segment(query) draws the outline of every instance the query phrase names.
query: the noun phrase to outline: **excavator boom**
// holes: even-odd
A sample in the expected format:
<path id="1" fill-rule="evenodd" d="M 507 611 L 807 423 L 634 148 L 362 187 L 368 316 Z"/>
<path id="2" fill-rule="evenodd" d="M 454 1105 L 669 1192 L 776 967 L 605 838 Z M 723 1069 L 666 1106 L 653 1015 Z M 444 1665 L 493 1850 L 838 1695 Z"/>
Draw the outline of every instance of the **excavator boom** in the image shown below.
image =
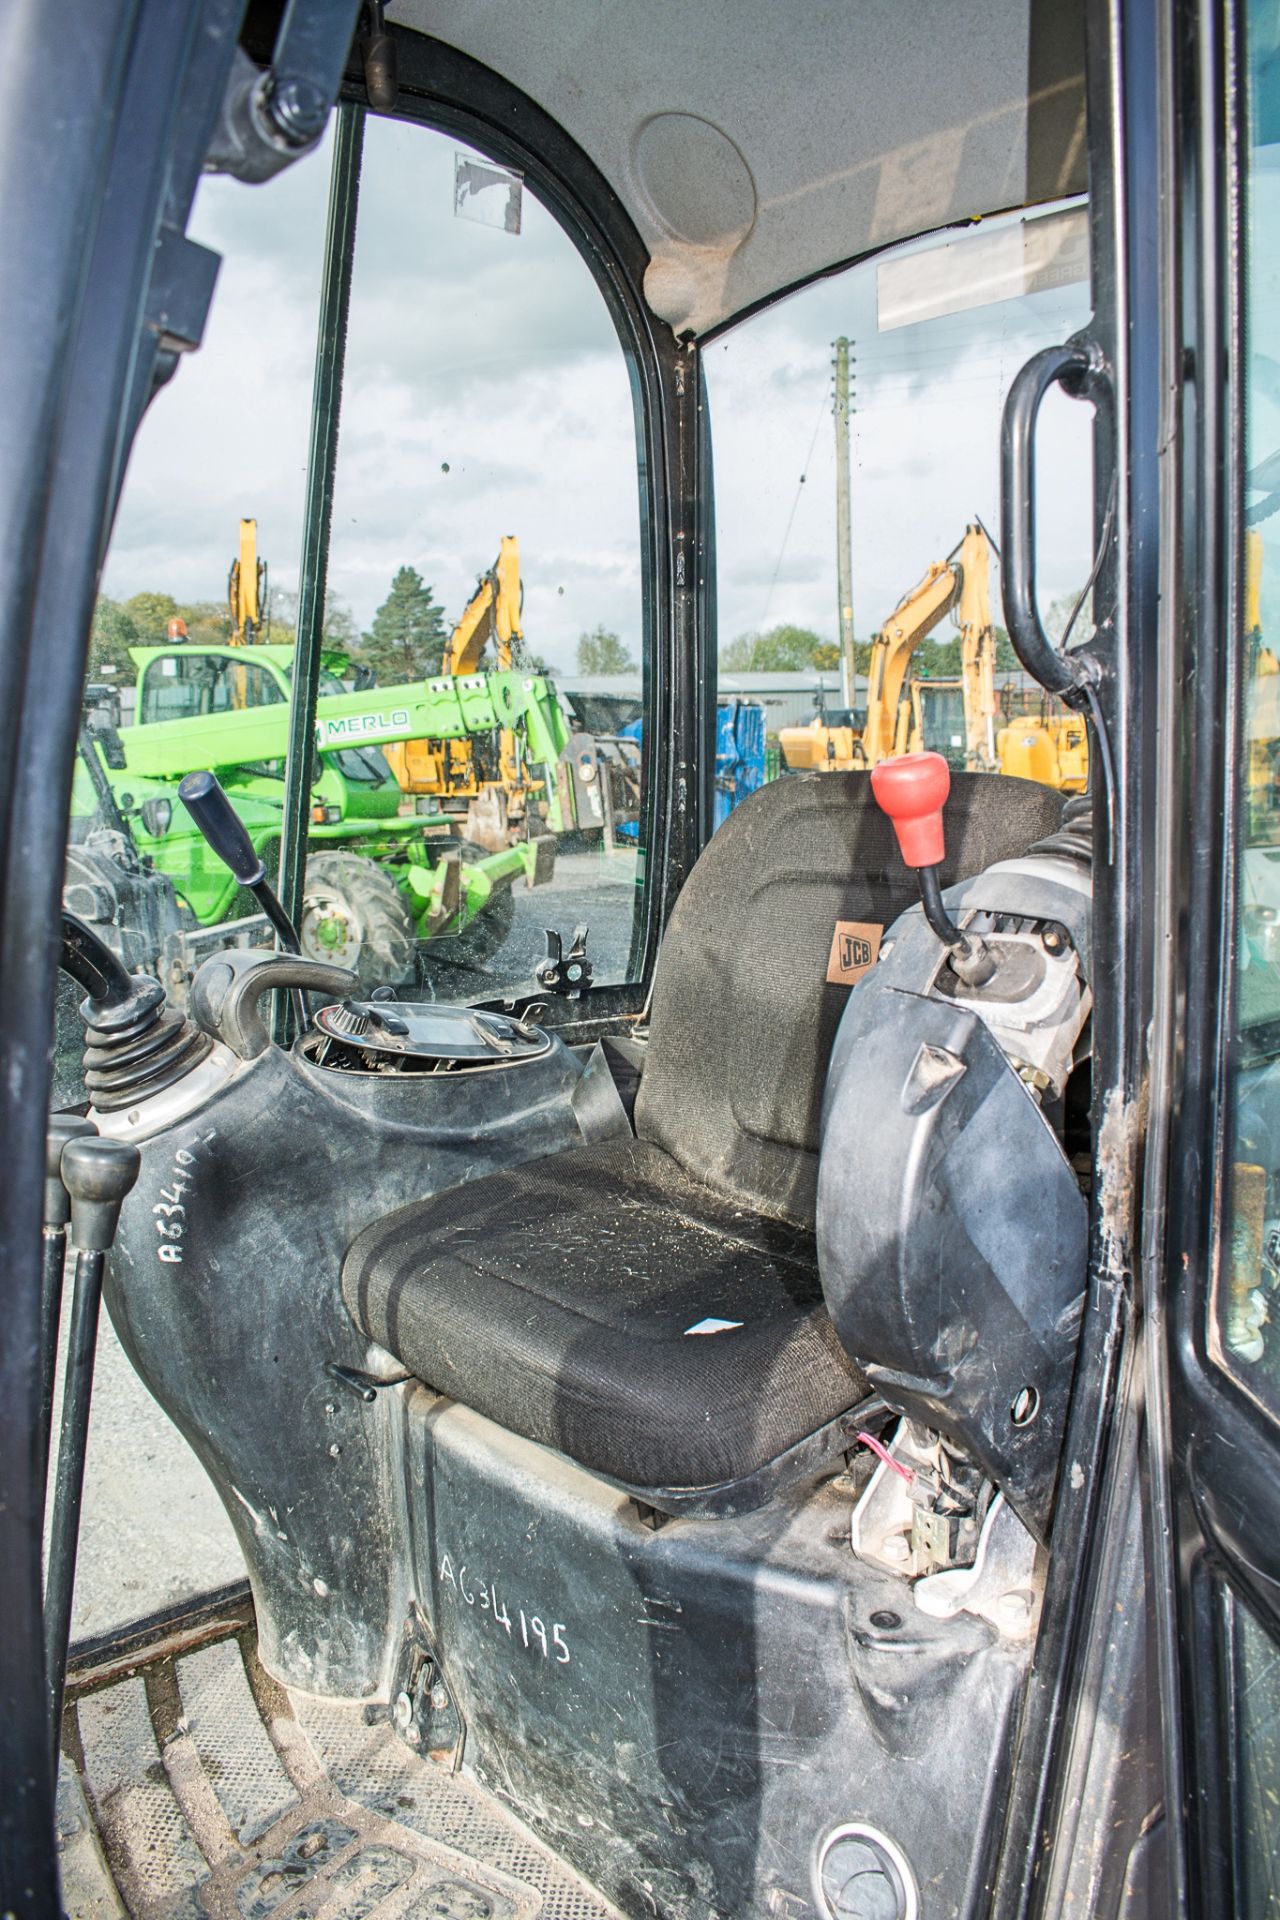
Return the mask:
<path id="1" fill-rule="evenodd" d="M 519 546 L 516 536 L 502 536 L 495 565 L 477 581 L 477 588 L 445 646 L 441 671 L 448 675 L 470 675 L 477 671 L 486 646 L 493 641 L 497 671 L 509 671 L 513 664 L 513 643 L 522 640 Z"/>
<path id="2" fill-rule="evenodd" d="M 266 618 L 266 563 L 257 556 L 257 522 L 255 518 L 241 518 L 238 555 L 230 570 L 228 581 L 228 608 L 230 623 L 230 644 L 237 646 L 254 643 L 262 633 Z"/>
<path id="3" fill-rule="evenodd" d="M 955 603 L 962 587 L 960 570 L 951 562 L 933 562 L 917 586 L 901 601 L 874 640 L 869 674 L 867 716 L 861 741 L 863 765 L 871 767 L 895 752 L 899 708 L 912 654 Z"/>
<path id="4" fill-rule="evenodd" d="M 961 652 L 961 672 L 964 704 L 966 765 L 972 770 L 995 771 L 997 766 L 995 715 L 995 669 L 996 639 L 990 611 L 990 574 L 991 544 L 981 523 L 970 523 L 961 544 L 959 560 L 962 582 L 958 605 Z"/>

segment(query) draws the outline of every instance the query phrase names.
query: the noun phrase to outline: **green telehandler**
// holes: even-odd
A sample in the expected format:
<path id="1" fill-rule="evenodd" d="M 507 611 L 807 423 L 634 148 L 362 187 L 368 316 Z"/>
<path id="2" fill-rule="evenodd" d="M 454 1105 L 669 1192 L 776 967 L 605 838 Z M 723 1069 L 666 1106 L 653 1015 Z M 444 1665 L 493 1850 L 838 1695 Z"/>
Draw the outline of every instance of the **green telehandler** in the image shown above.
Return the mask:
<path id="1" fill-rule="evenodd" d="M 299 933 L 305 953 L 352 967 L 371 984 L 414 978 L 418 942 L 430 942 L 443 958 L 480 965 L 501 947 L 514 919 L 513 881 L 542 885 L 554 872 L 555 838 L 534 800 L 509 820 L 509 845 L 489 853 L 458 836 L 459 818 L 431 800 L 427 812 L 412 812 L 380 747 L 406 740 L 474 740 L 504 729 L 513 734 L 531 774 L 541 769 L 550 825 L 556 827 L 554 768 L 567 736 L 554 691 L 545 677 L 521 672 L 448 676 L 409 685 L 348 691 L 340 676 L 348 664 L 344 654 L 326 653 L 320 687 L 306 884 Z M 99 724 L 92 737 L 121 814 L 128 818 L 140 856 L 169 878 L 199 928 L 216 928 L 242 909 L 237 887 L 176 802 L 181 776 L 200 767 L 216 771 L 268 869 L 275 865 L 281 838 L 292 647 L 177 644 L 129 649 L 137 671 L 135 724 L 119 728 Z M 100 804 L 82 756 L 72 812 L 88 816 Z"/>

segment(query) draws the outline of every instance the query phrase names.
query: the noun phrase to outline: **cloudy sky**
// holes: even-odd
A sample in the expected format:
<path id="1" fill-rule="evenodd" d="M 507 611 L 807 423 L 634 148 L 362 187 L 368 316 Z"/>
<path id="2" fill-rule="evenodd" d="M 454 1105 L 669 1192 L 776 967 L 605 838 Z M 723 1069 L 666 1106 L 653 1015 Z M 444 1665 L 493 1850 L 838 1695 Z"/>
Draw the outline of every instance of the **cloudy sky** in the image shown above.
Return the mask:
<path id="1" fill-rule="evenodd" d="M 556 666 L 571 666 L 579 633 L 602 623 L 639 648 L 639 539 L 633 414 L 623 358 L 602 299 L 576 250 L 527 191 L 519 236 L 454 216 L 455 140 L 414 127 L 368 121 L 329 583 L 366 627 L 400 564 L 416 566 L 453 620 L 506 532 L 521 538 L 527 639 Z M 951 551 L 974 512 L 998 531 L 998 417 L 1007 383 L 1030 352 L 1079 325 L 1087 311 L 1081 286 L 877 334 L 874 263 L 813 287 L 749 321 L 707 351 L 715 452 L 721 640 L 788 620 L 836 636 L 831 340 L 843 332 L 854 341 L 853 495 L 855 622 L 860 637 L 875 628 L 931 561 Z M 213 178 L 201 183 L 192 232 L 225 258 L 205 344 L 151 409 L 136 446 L 103 586 L 117 599 L 146 588 L 221 601 L 241 514 L 255 514 L 274 583 L 296 589 L 328 159 L 327 148 L 260 190 Z M 1047 405 L 1040 445 L 1042 599 L 1072 591 L 1088 571 L 1087 410 L 1057 397 Z"/>

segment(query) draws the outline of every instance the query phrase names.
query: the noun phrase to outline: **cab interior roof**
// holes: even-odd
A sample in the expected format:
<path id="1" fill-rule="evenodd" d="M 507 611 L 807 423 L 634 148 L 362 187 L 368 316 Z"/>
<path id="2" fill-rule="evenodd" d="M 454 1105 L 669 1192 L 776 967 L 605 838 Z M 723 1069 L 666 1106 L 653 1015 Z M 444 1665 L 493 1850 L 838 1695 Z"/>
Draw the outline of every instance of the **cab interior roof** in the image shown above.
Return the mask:
<path id="1" fill-rule="evenodd" d="M 538 0 L 537 6 L 513 6 L 510 0 L 392 0 L 387 16 L 466 53 L 524 91 L 579 143 L 627 208 L 651 256 L 644 287 L 650 307 L 680 335 L 700 336 L 827 269 L 908 237 L 1008 208 L 1033 205 L 1083 190 L 1086 184 L 1083 0 L 830 0 Z"/>

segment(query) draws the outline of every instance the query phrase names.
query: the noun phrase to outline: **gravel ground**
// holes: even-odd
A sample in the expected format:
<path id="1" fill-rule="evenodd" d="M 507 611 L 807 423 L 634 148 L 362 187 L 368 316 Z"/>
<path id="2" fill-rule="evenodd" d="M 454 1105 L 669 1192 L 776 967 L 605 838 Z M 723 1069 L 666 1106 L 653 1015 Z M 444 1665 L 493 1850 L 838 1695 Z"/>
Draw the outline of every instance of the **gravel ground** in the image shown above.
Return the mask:
<path id="1" fill-rule="evenodd" d="M 73 1641 L 97 1635 L 242 1576 L 245 1568 L 234 1535 L 206 1473 L 181 1435 L 141 1383 L 122 1350 L 104 1310 L 97 1349 L 72 1629 Z"/>
<path id="2" fill-rule="evenodd" d="M 425 965 L 438 999 L 471 998 L 519 987 L 533 990 L 532 969 L 546 955 L 545 928 L 559 932 L 566 947 L 576 925 L 588 925 L 588 950 L 598 982 L 615 982 L 626 977 L 636 898 L 636 855 L 631 849 L 609 855 L 597 850 L 558 854 L 553 882 L 532 890 L 519 883 L 513 889 L 515 916 L 510 934 L 500 949 L 479 969 L 456 968 L 442 963 L 428 951 Z"/>
<path id="3" fill-rule="evenodd" d="M 81 1542 L 73 1620 L 73 1639 L 96 1635 L 239 1577 L 244 1569 L 235 1537 L 205 1472 L 180 1434 L 137 1379 L 104 1314 L 99 1343 L 90 1426 Z M 507 941 L 482 970 L 435 966 L 432 977 L 437 998 L 487 997 L 527 982 L 545 949 L 543 928 L 554 927 L 567 939 L 576 924 L 589 924 L 588 951 L 601 981 L 625 978 L 635 896 L 635 853 L 573 852 L 559 855 L 552 884 L 536 890 L 516 888 L 516 915 Z"/>

